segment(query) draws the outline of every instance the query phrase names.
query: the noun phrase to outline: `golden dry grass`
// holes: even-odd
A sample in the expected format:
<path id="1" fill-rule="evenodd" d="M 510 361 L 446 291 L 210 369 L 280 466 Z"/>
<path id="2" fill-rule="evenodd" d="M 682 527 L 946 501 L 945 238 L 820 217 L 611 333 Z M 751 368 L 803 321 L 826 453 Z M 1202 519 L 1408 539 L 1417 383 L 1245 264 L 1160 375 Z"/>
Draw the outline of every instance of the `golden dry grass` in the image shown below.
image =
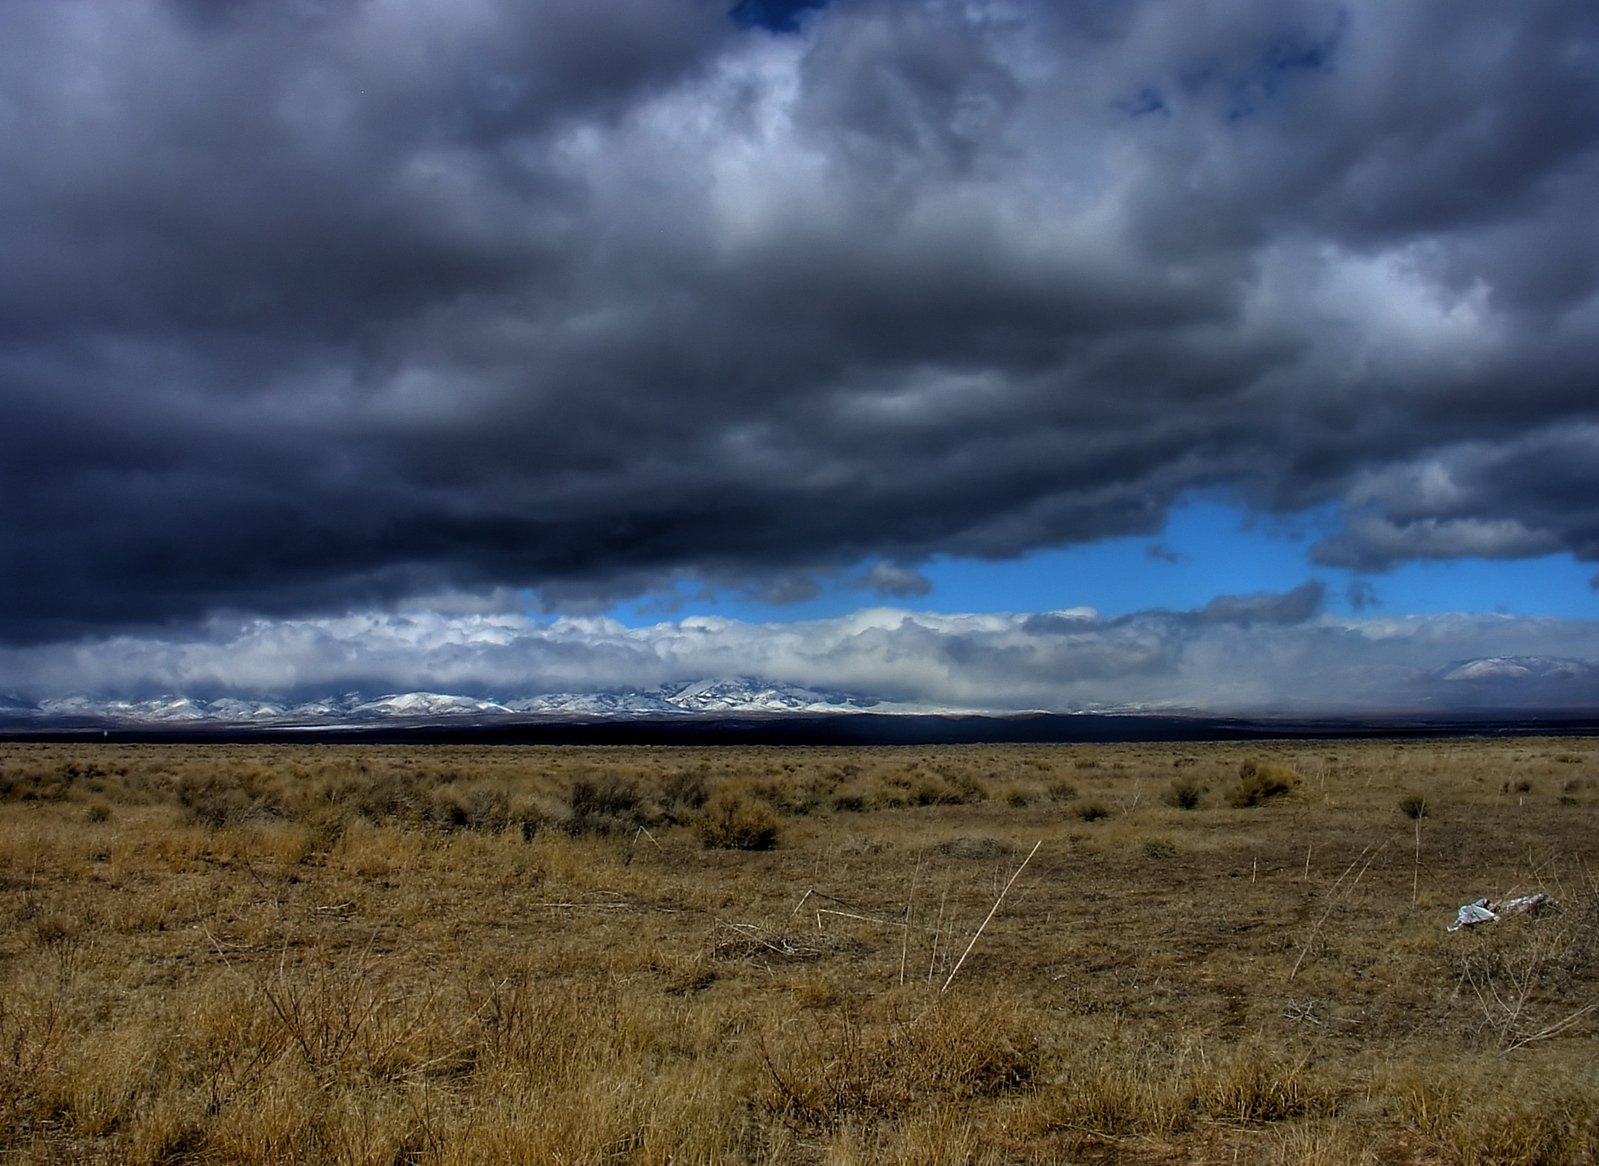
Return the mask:
<path id="1" fill-rule="evenodd" d="M 892 749 L 660 749 L 0 745 L 0 1162 L 659 1163 L 1581 1163 L 1599 1150 L 1598 742 L 1529 739 L 1486 741 Z M 1448 935 L 1459 902 L 1543 889 L 1560 900 L 1557 912 Z M 949 986 L 942 985 L 1034 844 L 1041 843 Z M 1263 771 L 1290 787 L 1251 806 L 1238 792 Z"/>

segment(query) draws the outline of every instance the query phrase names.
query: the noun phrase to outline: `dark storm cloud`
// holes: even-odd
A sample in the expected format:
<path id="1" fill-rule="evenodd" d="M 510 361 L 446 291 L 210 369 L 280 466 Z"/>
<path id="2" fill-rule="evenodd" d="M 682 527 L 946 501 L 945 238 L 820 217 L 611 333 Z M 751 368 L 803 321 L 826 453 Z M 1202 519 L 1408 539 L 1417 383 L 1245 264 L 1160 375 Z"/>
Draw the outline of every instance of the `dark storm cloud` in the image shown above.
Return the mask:
<path id="1" fill-rule="evenodd" d="M 853 3 L 754 6 L 786 17 L 752 20 L 710 0 L 506 3 L 62 3 L 0 8 L 0 490 L 0 634 L 17 643 L 233 613 L 335 612 L 453 590 L 535 587 L 570 609 L 689 580 L 802 599 L 817 575 L 881 563 L 869 588 L 914 595 L 914 565 L 934 553 L 1008 557 L 1038 546 L 1157 530 L 1184 491 L 1221 489 L 1267 512 L 1339 502 L 1346 520 L 1314 553 L 1323 562 L 1377 570 L 1411 558 L 1571 553 L 1599 561 L 1599 234 L 1599 13 L 1585 0 L 1512 7 L 1481 0 L 1253 5 Z"/>

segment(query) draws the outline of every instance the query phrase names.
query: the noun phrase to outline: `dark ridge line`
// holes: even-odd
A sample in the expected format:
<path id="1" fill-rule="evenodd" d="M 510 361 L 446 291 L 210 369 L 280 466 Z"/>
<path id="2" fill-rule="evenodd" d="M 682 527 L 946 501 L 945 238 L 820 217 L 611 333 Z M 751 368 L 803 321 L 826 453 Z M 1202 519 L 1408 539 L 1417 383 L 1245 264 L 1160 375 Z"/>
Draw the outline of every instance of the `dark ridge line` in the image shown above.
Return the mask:
<path id="1" fill-rule="evenodd" d="M 480 720 L 461 718 L 404 720 L 399 722 L 307 725 L 74 723 L 46 725 L 0 724 L 0 742 L 192 744 L 596 745 L 667 746 L 750 745 L 754 746 L 1157 743 L 1210 742 L 1280 739 L 1403 739 L 1487 736 L 1599 736 L 1599 714 L 1528 712 L 1520 715 L 1394 716 L 1305 718 L 1174 716 L 1139 714 L 1021 714 L 1013 716 L 906 714 L 732 714 L 723 716 Z"/>

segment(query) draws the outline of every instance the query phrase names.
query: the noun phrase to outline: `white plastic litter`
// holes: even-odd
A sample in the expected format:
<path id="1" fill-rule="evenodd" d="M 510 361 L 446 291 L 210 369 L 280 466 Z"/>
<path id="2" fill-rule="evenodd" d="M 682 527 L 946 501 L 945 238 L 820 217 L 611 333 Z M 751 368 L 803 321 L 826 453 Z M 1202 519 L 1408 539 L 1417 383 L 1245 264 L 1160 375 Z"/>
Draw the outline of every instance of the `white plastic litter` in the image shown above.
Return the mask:
<path id="1" fill-rule="evenodd" d="M 1447 929 L 1451 932 L 1483 923 L 1496 922 L 1507 915 L 1518 914 L 1535 914 L 1555 902 L 1547 893 L 1539 892 L 1531 895 L 1516 897 L 1499 903 L 1483 898 L 1459 907 L 1456 922 Z"/>
<path id="2" fill-rule="evenodd" d="M 1497 921 L 1498 917 L 1490 908 L 1490 900 L 1483 898 L 1459 907 L 1456 922 L 1448 928 L 1449 932 L 1482 923 Z"/>
<path id="3" fill-rule="evenodd" d="M 1530 895 L 1511 899 L 1499 904 L 1494 908 L 1501 917 L 1508 914 L 1535 914 L 1547 906 L 1551 906 L 1554 902 L 1549 895 L 1540 892 Z"/>

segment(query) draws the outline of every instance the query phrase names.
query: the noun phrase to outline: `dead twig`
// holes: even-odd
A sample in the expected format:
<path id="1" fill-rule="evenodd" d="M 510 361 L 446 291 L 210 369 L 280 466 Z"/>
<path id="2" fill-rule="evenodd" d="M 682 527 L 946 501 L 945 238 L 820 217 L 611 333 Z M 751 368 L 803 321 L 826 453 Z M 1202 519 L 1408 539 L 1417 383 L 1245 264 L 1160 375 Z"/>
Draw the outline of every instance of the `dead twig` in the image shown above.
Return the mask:
<path id="1" fill-rule="evenodd" d="M 1578 1021 L 1599 1007 L 1599 1000 L 1583 1006 L 1560 1020 L 1534 1033 L 1522 1037 L 1504 1047 L 1501 1052 L 1508 1053 L 1537 1041 L 1551 1038 L 1567 1030 Z"/>

